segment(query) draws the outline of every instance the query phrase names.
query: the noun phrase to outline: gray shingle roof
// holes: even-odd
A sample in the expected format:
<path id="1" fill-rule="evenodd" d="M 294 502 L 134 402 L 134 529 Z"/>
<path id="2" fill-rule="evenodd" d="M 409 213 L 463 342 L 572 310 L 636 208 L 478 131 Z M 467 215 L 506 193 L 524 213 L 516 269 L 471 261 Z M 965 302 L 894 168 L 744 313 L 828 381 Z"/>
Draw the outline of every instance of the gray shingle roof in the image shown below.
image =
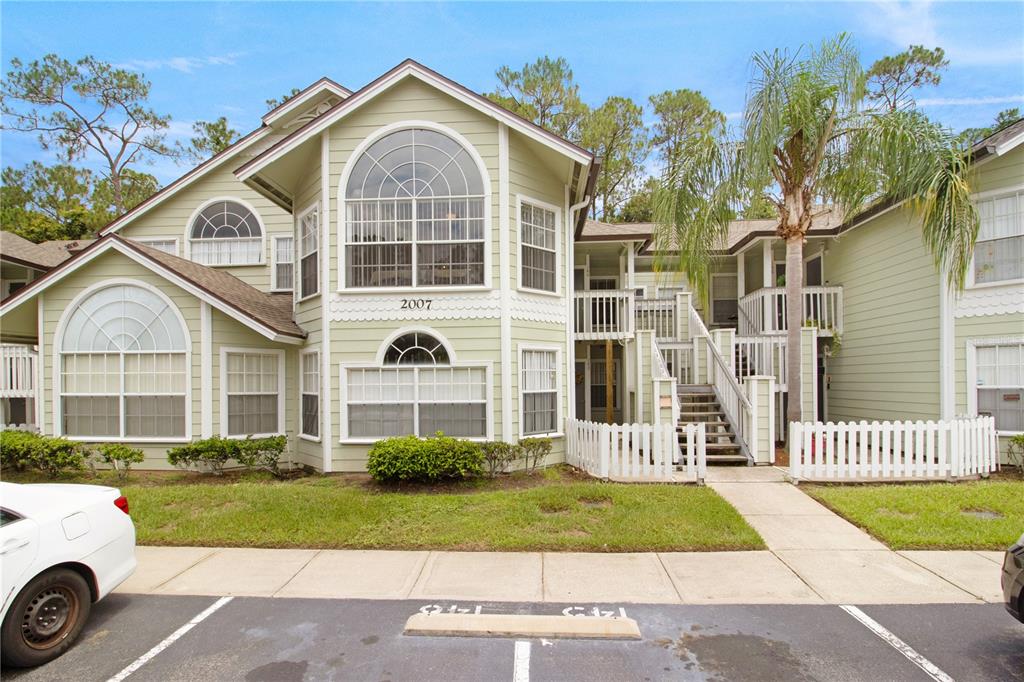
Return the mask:
<path id="1" fill-rule="evenodd" d="M 0 231 L 0 255 L 3 259 L 17 262 L 38 269 L 47 270 L 58 265 L 69 258 L 71 254 L 65 249 L 55 248 L 46 244 L 35 244 L 9 231 Z"/>

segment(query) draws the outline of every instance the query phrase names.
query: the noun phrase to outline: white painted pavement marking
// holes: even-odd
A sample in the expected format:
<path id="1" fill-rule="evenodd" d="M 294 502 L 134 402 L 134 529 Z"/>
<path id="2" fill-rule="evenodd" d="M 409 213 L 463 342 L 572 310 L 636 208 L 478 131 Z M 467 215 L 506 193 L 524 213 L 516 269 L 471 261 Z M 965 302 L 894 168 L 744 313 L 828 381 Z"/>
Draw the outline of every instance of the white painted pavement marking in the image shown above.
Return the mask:
<path id="1" fill-rule="evenodd" d="M 531 643 L 528 641 L 516 641 L 514 652 L 514 667 L 513 682 L 529 682 L 529 672 Z"/>
<path id="2" fill-rule="evenodd" d="M 952 678 L 927 659 L 857 607 L 850 605 L 840 605 L 841 608 L 860 622 L 882 639 L 888 643 L 905 657 L 916 665 L 937 682 L 955 682 Z"/>
<path id="3" fill-rule="evenodd" d="M 128 677 L 156 656 L 197 625 L 233 599 L 233 597 L 222 597 L 193 618 L 117 674 L 109 679 L 108 682 L 120 682 Z"/>

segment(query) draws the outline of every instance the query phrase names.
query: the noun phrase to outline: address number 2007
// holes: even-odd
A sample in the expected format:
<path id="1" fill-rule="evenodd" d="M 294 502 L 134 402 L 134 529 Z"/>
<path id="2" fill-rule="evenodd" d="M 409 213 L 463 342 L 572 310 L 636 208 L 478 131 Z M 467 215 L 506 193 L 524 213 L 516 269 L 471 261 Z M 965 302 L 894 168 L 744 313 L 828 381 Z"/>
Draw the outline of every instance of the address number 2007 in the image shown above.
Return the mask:
<path id="1" fill-rule="evenodd" d="M 433 299 L 418 298 L 414 299 L 405 298 L 401 300 L 401 309 L 416 310 L 430 310 L 432 305 Z"/>

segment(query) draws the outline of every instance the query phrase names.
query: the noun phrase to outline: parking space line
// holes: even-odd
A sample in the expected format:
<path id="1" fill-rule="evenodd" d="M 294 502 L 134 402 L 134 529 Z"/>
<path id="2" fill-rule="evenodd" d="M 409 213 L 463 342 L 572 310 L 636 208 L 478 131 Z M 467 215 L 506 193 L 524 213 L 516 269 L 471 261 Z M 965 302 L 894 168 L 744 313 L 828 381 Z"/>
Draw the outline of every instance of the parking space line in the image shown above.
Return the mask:
<path id="1" fill-rule="evenodd" d="M 219 599 L 159 643 L 117 674 L 109 679 L 108 682 L 121 682 L 132 674 L 201 622 L 232 600 L 234 598 L 229 596 Z"/>
<path id="2" fill-rule="evenodd" d="M 529 682 L 529 672 L 531 643 L 528 641 L 516 641 L 514 651 L 514 661 L 513 682 Z"/>
<path id="3" fill-rule="evenodd" d="M 876 635 L 888 643 L 905 657 L 916 665 L 937 682 L 954 682 L 953 678 L 948 675 L 927 659 L 857 607 L 850 605 L 840 605 L 841 609 L 845 611 L 864 625 Z"/>

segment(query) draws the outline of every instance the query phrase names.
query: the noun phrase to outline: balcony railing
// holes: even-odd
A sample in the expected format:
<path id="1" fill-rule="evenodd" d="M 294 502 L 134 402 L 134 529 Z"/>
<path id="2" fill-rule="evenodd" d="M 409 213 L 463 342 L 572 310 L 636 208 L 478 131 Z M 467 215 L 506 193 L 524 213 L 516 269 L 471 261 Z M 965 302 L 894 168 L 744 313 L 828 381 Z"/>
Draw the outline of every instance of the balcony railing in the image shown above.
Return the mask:
<path id="1" fill-rule="evenodd" d="M 787 313 L 785 287 L 760 288 L 739 300 L 739 334 L 743 336 L 784 333 L 787 329 Z M 830 335 L 843 332 L 843 298 L 841 286 L 812 286 L 803 288 L 803 320 L 805 325 L 818 327 L 822 335 Z"/>
<path id="2" fill-rule="evenodd" d="M 0 345 L 0 398 L 36 398 L 36 364 L 38 356 L 37 352 L 30 346 L 12 345 Z"/>
<path id="3" fill-rule="evenodd" d="M 575 291 L 574 333 L 577 340 L 613 340 L 630 338 L 634 334 L 635 328 L 634 312 L 635 296 L 633 291 L 616 290 Z"/>

